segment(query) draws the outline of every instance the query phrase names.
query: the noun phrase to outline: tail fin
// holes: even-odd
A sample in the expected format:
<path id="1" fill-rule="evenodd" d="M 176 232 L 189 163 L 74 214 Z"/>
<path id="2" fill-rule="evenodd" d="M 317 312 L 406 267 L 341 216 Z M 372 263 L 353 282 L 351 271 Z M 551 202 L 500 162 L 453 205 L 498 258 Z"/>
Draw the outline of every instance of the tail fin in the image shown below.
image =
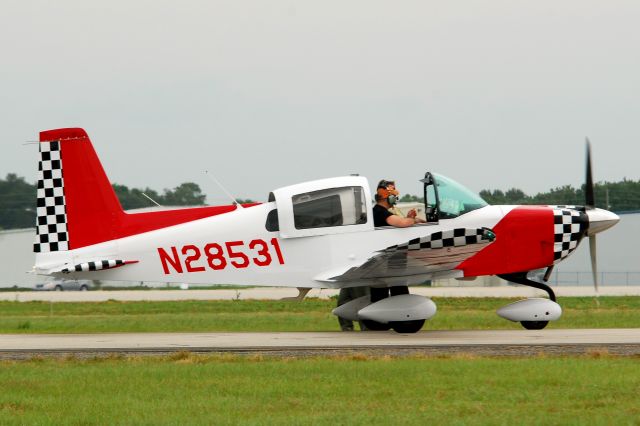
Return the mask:
<path id="1" fill-rule="evenodd" d="M 37 234 L 33 252 L 48 252 L 69 250 L 116 238 L 116 231 L 124 213 L 117 197 L 100 163 L 86 132 L 78 127 L 45 131 L 40 133 L 40 157 L 37 187 Z"/>
<path id="2" fill-rule="evenodd" d="M 40 157 L 37 187 L 37 234 L 33 252 L 42 253 L 72 250 L 100 243 L 234 211 L 236 205 L 199 207 L 131 214 L 125 213 L 106 175 L 86 132 L 80 128 L 67 128 L 40 132 Z M 248 207 L 258 203 L 243 205 Z"/>

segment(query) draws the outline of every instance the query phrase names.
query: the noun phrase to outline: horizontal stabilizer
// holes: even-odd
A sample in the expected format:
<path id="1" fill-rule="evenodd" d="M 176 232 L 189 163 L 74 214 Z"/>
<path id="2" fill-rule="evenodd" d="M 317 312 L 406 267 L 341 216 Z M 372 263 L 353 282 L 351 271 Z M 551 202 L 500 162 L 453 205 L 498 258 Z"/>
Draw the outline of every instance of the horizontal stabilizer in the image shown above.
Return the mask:
<path id="1" fill-rule="evenodd" d="M 80 272 L 97 271 L 118 268 L 130 264 L 138 263 L 138 260 L 132 261 L 121 260 L 98 260 L 85 262 L 73 265 L 68 264 L 55 268 L 49 269 L 48 274 L 57 273 L 62 273 L 67 274 L 73 272 Z"/>

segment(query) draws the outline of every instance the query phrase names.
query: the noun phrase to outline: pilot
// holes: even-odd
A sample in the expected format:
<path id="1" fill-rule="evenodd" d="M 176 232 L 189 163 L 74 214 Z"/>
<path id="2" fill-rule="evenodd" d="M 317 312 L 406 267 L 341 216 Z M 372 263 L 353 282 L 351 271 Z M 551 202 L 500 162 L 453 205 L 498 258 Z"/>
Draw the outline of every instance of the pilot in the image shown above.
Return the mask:
<path id="1" fill-rule="evenodd" d="M 338 307 L 352 300 L 359 298 L 363 296 L 369 296 L 370 292 L 369 287 L 363 286 L 358 287 L 341 288 L 338 296 L 337 305 Z M 338 317 L 339 324 L 342 331 L 354 331 L 354 325 L 353 321 L 340 317 Z M 367 329 L 362 321 L 358 321 L 360 329 L 360 331 L 366 331 Z"/>
<path id="2" fill-rule="evenodd" d="M 398 200 L 399 192 L 396 188 L 394 181 L 382 180 L 378 183 L 377 191 L 375 196 L 376 204 L 373 208 L 374 226 L 377 227 L 385 226 L 408 227 L 418 223 L 425 223 L 425 220 L 418 218 L 415 209 L 411 209 L 404 218 L 399 208 L 395 207 Z"/>
<path id="3" fill-rule="evenodd" d="M 409 227 L 417 223 L 424 223 L 425 220 L 418 218 L 415 209 L 410 210 L 405 217 L 396 205 L 399 194 L 395 186 L 395 181 L 381 180 L 378 185 L 375 197 L 377 204 L 373 207 L 374 227 L 384 226 Z M 405 286 L 398 286 L 389 288 L 359 287 L 341 289 L 338 298 L 338 306 L 362 296 L 366 294 L 370 294 L 372 303 L 378 301 L 391 295 L 408 294 L 408 288 Z M 353 322 L 339 317 L 338 320 L 342 331 L 354 331 Z M 359 323 L 361 331 L 368 330 L 366 325 L 362 322 Z"/>

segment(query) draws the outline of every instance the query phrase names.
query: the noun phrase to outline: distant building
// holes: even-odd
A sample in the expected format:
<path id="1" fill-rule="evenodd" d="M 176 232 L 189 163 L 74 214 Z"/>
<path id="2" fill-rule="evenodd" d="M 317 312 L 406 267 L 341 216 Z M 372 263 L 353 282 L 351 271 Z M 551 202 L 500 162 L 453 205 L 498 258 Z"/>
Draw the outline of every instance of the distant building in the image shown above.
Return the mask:
<path id="1" fill-rule="evenodd" d="M 12 286 L 33 288 L 36 284 L 46 281 L 46 277 L 37 276 L 33 274 L 27 273 L 33 268 L 35 257 L 33 250 L 33 246 L 35 239 L 35 229 L 29 229 L 0 231 L 0 287 L 14 287 Z"/>

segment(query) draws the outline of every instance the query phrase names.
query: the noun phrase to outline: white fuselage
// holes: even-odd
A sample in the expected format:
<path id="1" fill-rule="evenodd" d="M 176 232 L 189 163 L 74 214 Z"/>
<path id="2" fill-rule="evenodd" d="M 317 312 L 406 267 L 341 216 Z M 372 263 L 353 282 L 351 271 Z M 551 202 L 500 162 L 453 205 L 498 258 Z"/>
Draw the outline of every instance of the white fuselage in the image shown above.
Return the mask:
<path id="1" fill-rule="evenodd" d="M 456 227 L 492 227 L 506 214 L 501 207 L 487 206 L 454 219 L 442 220 L 437 224 L 418 225 L 407 228 L 374 228 L 371 220 L 364 226 L 342 226 L 339 233 L 288 238 L 282 238 L 279 231 L 269 232 L 265 226 L 268 213 L 277 207 L 271 202 L 207 218 L 69 251 L 41 254 L 36 256 L 36 268 L 44 270 L 50 265 L 65 263 L 78 264 L 94 259 L 119 259 L 138 262 L 120 268 L 89 272 L 72 272 L 63 276 L 74 279 L 95 279 L 121 281 L 175 282 L 196 284 L 301 287 L 341 287 L 361 284 L 332 282 L 330 278 L 367 261 L 378 251 L 431 233 Z"/>

